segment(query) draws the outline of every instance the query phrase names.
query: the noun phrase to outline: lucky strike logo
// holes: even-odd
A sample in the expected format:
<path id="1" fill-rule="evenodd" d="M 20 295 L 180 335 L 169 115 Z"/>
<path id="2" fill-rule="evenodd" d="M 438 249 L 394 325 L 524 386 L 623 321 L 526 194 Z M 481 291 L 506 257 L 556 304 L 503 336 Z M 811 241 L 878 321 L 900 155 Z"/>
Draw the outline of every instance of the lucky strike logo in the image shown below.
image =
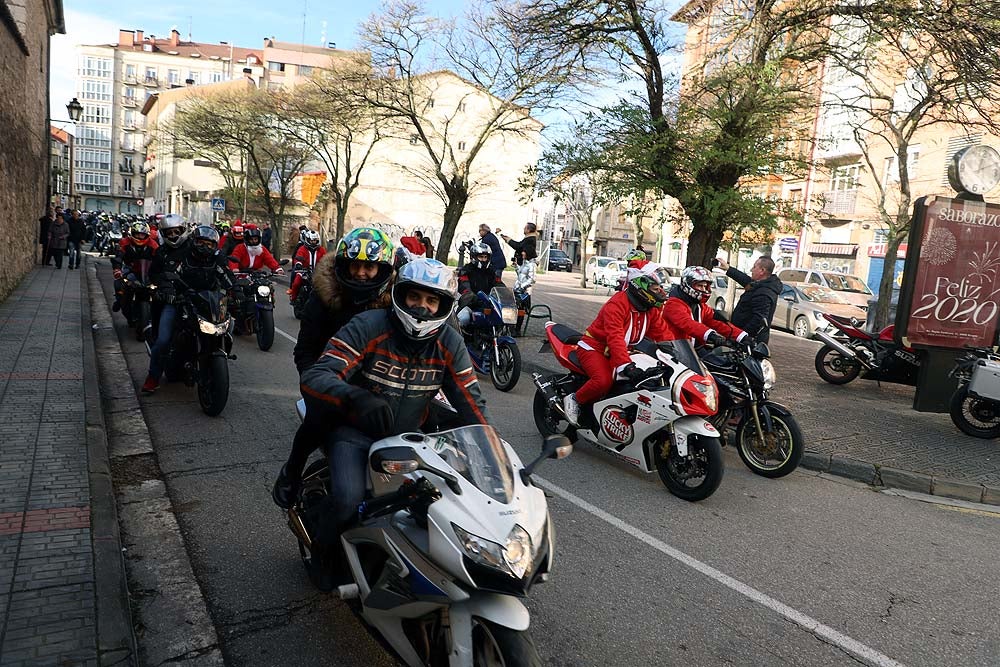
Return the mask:
<path id="1" fill-rule="evenodd" d="M 631 442 L 634 436 L 634 432 L 631 423 L 630 425 L 618 408 L 608 408 L 602 413 L 601 420 L 601 426 L 604 433 L 609 439 L 615 442 L 627 444 Z"/>

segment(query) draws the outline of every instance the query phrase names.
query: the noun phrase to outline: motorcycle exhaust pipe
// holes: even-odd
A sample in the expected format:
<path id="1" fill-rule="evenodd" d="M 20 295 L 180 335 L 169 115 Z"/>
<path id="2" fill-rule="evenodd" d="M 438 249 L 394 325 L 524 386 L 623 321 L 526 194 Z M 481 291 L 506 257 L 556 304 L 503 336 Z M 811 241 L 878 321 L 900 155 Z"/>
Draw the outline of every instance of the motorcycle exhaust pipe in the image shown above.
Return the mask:
<path id="1" fill-rule="evenodd" d="M 550 407 L 565 418 L 566 417 L 562 403 L 553 387 L 553 382 L 544 378 L 538 373 L 533 373 L 532 377 L 535 385 L 545 398 Z"/>
<path id="2" fill-rule="evenodd" d="M 865 367 L 869 369 L 873 368 L 866 360 L 858 356 L 856 352 L 825 332 L 820 331 L 816 333 L 816 337 L 824 343 L 845 357 L 856 361 L 860 363 Z"/>
<path id="3" fill-rule="evenodd" d="M 312 549 L 312 539 L 301 518 L 294 507 L 287 509 L 288 521 L 288 526 L 297 537 L 305 544 L 307 548 Z"/>

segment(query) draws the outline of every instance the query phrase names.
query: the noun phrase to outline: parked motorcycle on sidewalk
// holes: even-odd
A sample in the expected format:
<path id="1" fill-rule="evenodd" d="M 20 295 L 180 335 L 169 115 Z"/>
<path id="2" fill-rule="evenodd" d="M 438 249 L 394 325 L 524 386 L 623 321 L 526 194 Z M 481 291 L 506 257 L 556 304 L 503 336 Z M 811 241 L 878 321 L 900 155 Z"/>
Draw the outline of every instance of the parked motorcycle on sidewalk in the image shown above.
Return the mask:
<path id="1" fill-rule="evenodd" d="M 787 408 L 769 399 L 769 393 L 778 379 L 766 343 L 757 343 L 750 352 L 738 347 L 734 349 L 718 347 L 702 357 L 702 361 L 711 373 L 719 389 L 719 411 L 709 419 L 722 435 L 722 441 L 726 443 L 729 427 L 735 428 L 735 446 L 744 464 L 754 473 L 769 478 L 783 477 L 797 468 L 805 451 L 804 437 L 796 420 Z"/>
<path id="2" fill-rule="evenodd" d="M 962 432 L 977 438 L 990 439 L 1000 437 L 1000 354 L 989 348 L 969 348 L 965 354 L 957 360 L 955 368 L 951 371 L 950 376 L 958 379 L 960 383 L 951 400 L 949 413 L 953 422 Z"/>
<path id="3" fill-rule="evenodd" d="M 294 283 L 296 276 L 300 277 L 301 283 L 295 299 L 291 302 L 294 318 L 301 319 L 304 313 L 305 308 L 313 289 L 312 281 L 313 267 L 303 267 L 297 264 L 291 277 L 290 284 Z"/>
<path id="4" fill-rule="evenodd" d="M 472 320 L 462 333 L 476 373 L 489 374 L 493 384 L 498 390 L 506 392 L 512 390 L 517 383 L 521 372 L 521 355 L 515 340 L 511 334 L 511 328 L 517 323 L 517 306 L 513 292 L 503 285 L 492 288 L 489 295 L 481 291 L 473 298 L 460 299 L 459 308 L 469 306 L 472 310 Z"/>
<path id="5" fill-rule="evenodd" d="M 573 427 L 565 417 L 562 398 L 578 389 L 589 379 L 578 363 L 577 346 L 582 334 L 564 326 L 548 321 L 542 351 L 551 348 L 558 362 L 570 372 L 565 374 L 533 375 L 537 389 L 533 404 L 533 414 L 537 428 L 542 435 L 564 434 L 571 439 L 582 439 L 648 473 L 656 471 L 661 481 L 673 495 L 688 501 L 699 501 L 711 496 L 721 483 L 724 469 L 719 431 L 708 420 L 718 410 L 718 390 L 714 379 L 686 339 L 655 344 L 644 340 L 632 352 L 630 361 L 645 372 L 643 377 L 633 384 L 617 382 L 607 396 L 590 406 L 581 406 L 578 428 Z"/>
<path id="6" fill-rule="evenodd" d="M 470 667 L 481 665 L 520 665 L 541 667 L 542 661 L 528 632 L 531 617 L 520 599 L 526 597 L 533 584 L 547 580 L 554 560 L 554 532 L 544 493 L 532 482 L 531 474 L 546 457 L 563 458 L 573 449 L 565 437 L 547 438 L 541 456 L 524 467 L 514 450 L 492 427 L 476 425 L 431 434 L 407 433 L 375 441 L 369 451 L 369 497 L 359 506 L 356 524 L 342 532 L 332 545 L 323 538 L 323 519 L 330 480 L 328 462 L 319 459 L 306 469 L 297 503 L 288 511 L 289 526 L 298 539 L 301 558 L 311 580 L 318 582 L 319 568 L 333 567 L 345 583 L 335 591 L 365 623 L 368 630 L 406 666 L 443 665 Z M 299 418 L 304 417 L 304 402 L 298 401 Z"/>
<path id="7" fill-rule="evenodd" d="M 815 336 L 824 343 L 815 357 L 815 368 L 820 377 L 827 382 L 837 385 L 846 384 L 860 376 L 864 379 L 915 386 L 920 363 L 919 357 L 914 350 L 894 342 L 894 325 L 886 327 L 876 334 L 862 329 L 863 323 L 857 319 L 841 317 L 826 313 L 822 315 L 838 330 L 834 335 L 819 330 Z"/>
<path id="8" fill-rule="evenodd" d="M 176 297 L 173 302 L 177 310 L 173 336 L 165 358 L 164 368 L 167 379 L 171 381 L 182 380 L 188 386 L 197 386 L 199 403 L 205 415 L 216 416 L 222 412 L 228 400 L 229 390 L 228 360 L 237 358 L 231 354 L 233 340 L 229 332 L 233 321 L 227 311 L 227 297 L 220 291 L 186 289 Z M 176 284 L 183 284 L 176 274 L 167 274 L 167 278 Z"/>

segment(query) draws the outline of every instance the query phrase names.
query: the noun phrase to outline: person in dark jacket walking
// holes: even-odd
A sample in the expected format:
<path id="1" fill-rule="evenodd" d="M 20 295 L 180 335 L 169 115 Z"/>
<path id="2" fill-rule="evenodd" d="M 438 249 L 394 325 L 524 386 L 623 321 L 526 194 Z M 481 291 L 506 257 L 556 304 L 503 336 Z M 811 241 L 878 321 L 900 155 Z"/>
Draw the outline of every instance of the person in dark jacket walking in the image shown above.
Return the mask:
<path id="1" fill-rule="evenodd" d="M 775 310 L 777 299 L 783 287 L 781 280 L 773 274 L 775 263 L 770 257 L 762 256 L 754 263 L 749 276 L 728 264 L 725 260 L 718 259 L 718 267 L 726 272 L 727 276 L 745 288 L 732 313 L 732 323 L 747 332 L 758 342 L 768 342 L 771 320 Z"/>
<path id="2" fill-rule="evenodd" d="M 68 247 L 67 245 L 69 260 L 69 269 L 79 269 L 81 258 L 81 247 L 85 233 L 85 225 L 79 210 L 73 210 L 67 221 L 69 228 Z"/>
<path id="3" fill-rule="evenodd" d="M 485 243 L 490 249 L 490 266 L 498 277 L 502 274 L 507 265 L 500 241 L 487 225 L 481 224 L 479 227 L 480 242 Z M 470 262 L 474 261 L 471 256 L 470 251 Z"/>
<path id="4" fill-rule="evenodd" d="M 49 231 L 55 217 L 55 212 L 52 207 L 48 207 L 46 213 L 39 218 L 39 234 L 38 241 L 42 249 L 41 265 L 51 265 L 48 247 L 49 237 Z"/>
<path id="5" fill-rule="evenodd" d="M 532 260 L 537 258 L 537 228 L 535 224 L 530 222 L 525 224 L 524 231 L 524 236 L 521 241 L 516 241 L 503 234 L 500 235 L 508 245 L 514 249 L 515 253 L 515 257 L 522 257 L 522 252 L 525 259 Z"/>
<path id="6" fill-rule="evenodd" d="M 70 233 L 70 229 L 64 218 L 57 216 L 49 228 L 49 236 L 48 247 L 50 255 L 55 261 L 55 269 L 62 269 L 62 260 L 66 253 L 67 246 Z"/>

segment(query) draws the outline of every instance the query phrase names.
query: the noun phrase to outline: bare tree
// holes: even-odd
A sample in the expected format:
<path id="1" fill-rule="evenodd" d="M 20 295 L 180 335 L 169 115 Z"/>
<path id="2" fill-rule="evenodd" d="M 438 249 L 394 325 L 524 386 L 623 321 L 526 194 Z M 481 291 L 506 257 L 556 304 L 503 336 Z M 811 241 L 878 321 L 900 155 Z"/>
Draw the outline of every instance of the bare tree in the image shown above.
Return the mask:
<path id="1" fill-rule="evenodd" d="M 437 245 L 437 258 L 446 262 L 458 224 L 476 186 L 485 176 L 477 161 L 488 141 L 505 136 L 534 137 L 542 127 L 530 114 L 549 107 L 570 79 L 572 52 L 561 45 L 513 30 L 514 17 L 522 10 L 528 11 L 527 5 L 475 4 L 460 22 L 446 22 L 426 16 L 422 4 L 405 0 L 392 0 L 362 25 L 362 46 L 371 53 L 372 64 L 381 85 L 367 99 L 379 112 L 396 121 L 396 132 L 422 148 L 426 155 L 427 169 L 415 175 L 441 198 L 444 205 L 443 226 Z M 435 93 L 444 85 L 451 85 L 446 69 L 459 79 L 462 93 L 457 101 L 435 106 Z"/>

